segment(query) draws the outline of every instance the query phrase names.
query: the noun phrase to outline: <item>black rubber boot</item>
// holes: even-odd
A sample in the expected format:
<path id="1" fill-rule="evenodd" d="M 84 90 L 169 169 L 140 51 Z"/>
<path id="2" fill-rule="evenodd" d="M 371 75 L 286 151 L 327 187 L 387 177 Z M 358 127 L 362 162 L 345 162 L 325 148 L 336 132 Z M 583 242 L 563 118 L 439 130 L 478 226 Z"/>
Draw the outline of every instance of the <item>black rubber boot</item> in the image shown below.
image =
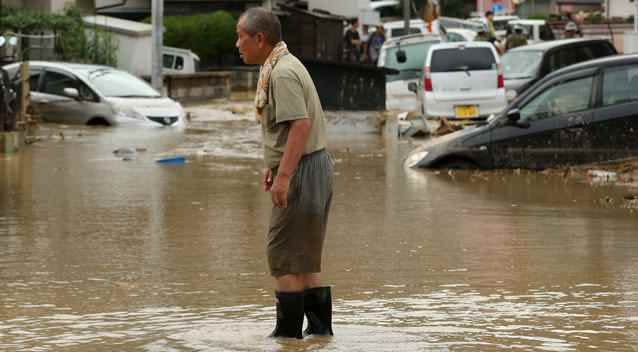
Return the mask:
<path id="1" fill-rule="evenodd" d="M 276 308 L 277 312 L 276 325 L 275 329 L 268 337 L 284 337 L 301 339 L 303 338 L 302 331 L 304 312 L 304 292 L 276 292 L 277 301 Z"/>
<path id="2" fill-rule="evenodd" d="M 314 334 L 315 335 L 333 335 L 332 324 L 332 307 L 330 287 L 316 287 L 316 288 L 305 289 L 305 314 L 308 320 L 308 325 L 304 333 L 306 335 Z"/>

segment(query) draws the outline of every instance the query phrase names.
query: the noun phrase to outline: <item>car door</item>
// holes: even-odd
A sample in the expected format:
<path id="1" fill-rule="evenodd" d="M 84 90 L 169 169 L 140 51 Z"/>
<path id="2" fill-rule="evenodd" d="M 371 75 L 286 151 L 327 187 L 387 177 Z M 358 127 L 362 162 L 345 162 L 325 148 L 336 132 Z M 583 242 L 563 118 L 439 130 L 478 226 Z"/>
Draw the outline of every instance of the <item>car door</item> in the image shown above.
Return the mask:
<path id="1" fill-rule="evenodd" d="M 569 165 L 580 164 L 594 161 L 592 150 L 592 130 L 591 123 L 593 118 L 594 86 L 596 79 L 595 72 L 591 71 L 584 76 L 572 78 L 562 83 L 559 87 L 560 90 L 552 103 L 557 109 L 560 116 L 560 153 L 564 165 Z"/>
<path id="2" fill-rule="evenodd" d="M 491 147 L 494 163 L 497 168 L 519 168 L 542 169 L 561 166 L 570 163 L 570 157 L 567 149 L 563 148 L 569 141 L 570 137 L 579 142 L 586 141 L 586 127 L 590 120 L 591 92 L 593 75 L 585 77 L 578 76 L 567 79 L 557 79 L 536 89 L 536 92 L 518 106 L 521 116 L 519 125 L 504 124 L 492 130 Z M 570 126 L 574 128 L 567 136 L 563 130 Z M 583 129 L 583 134 L 578 134 L 577 128 Z M 589 89 L 580 87 L 589 84 Z M 581 96 L 581 100 L 576 99 Z"/>
<path id="3" fill-rule="evenodd" d="M 90 89 L 81 83 L 76 77 L 69 73 L 61 70 L 47 68 L 44 74 L 41 89 L 41 99 L 38 101 L 37 108 L 44 120 L 50 122 L 73 124 L 85 124 L 92 118 L 93 109 L 87 106 L 88 102 L 95 101 L 96 97 L 91 94 Z M 66 96 L 64 92 L 64 88 L 74 88 L 84 95 L 89 94 L 89 96 L 79 99 Z"/>
<path id="4" fill-rule="evenodd" d="M 602 85 L 600 97 L 600 107 L 594 111 L 591 125 L 592 137 L 592 150 L 597 160 L 602 161 L 624 158 L 638 155 L 638 63 L 608 68 L 603 70 L 601 79 Z"/>
<path id="5" fill-rule="evenodd" d="M 40 90 L 40 85 L 42 73 L 42 68 L 37 66 L 29 66 L 29 99 L 31 103 L 29 107 L 32 113 L 38 114 L 39 113 L 36 108 L 38 101 L 42 99 L 39 92 Z M 21 87 L 21 79 L 19 67 L 15 70 L 10 70 L 9 75 L 13 89 L 16 93 L 17 97 L 21 96 L 20 95 Z M 19 101 L 19 97 L 15 100 Z"/>
<path id="6" fill-rule="evenodd" d="M 546 95 L 542 94 L 538 98 L 522 108 L 521 113 L 521 121 L 530 125 L 524 127 L 503 123 L 492 130 L 490 148 L 495 168 L 519 168 L 542 169 L 558 164 L 556 152 L 560 142 L 559 131 L 559 119 L 555 116 L 551 116 L 540 104 Z"/>

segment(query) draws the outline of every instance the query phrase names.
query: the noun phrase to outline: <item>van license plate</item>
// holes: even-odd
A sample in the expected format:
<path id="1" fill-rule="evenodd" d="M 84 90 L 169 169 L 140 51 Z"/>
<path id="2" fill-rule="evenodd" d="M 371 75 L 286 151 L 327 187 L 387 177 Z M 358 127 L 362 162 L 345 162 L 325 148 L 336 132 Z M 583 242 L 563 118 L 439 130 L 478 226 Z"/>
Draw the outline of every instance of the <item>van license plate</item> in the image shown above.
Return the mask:
<path id="1" fill-rule="evenodd" d="M 465 106 L 456 106 L 454 107 L 455 113 L 456 118 L 473 118 L 478 117 L 478 110 L 476 106 L 474 105 L 469 105 Z"/>

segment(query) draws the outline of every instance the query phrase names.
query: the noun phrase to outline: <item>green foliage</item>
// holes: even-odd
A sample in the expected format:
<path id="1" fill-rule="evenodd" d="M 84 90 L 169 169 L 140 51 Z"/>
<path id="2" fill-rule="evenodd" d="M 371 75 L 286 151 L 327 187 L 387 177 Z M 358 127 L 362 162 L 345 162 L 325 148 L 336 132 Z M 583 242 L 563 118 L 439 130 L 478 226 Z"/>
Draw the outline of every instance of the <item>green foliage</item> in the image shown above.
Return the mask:
<path id="1" fill-rule="evenodd" d="M 550 16 L 548 14 L 540 13 L 536 13 L 538 14 L 533 14 L 529 16 L 528 15 L 528 19 L 533 20 L 550 20 Z"/>
<path id="2" fill-rule="evenodd" d="M 64 15 L 39 13 L 26 10 L 19 10 L 7 8 L 3 8 L 0 13 L 0 30 L 4 31 L 8 30 L 25 33 L 35 33 L 47 30 L 59 30 L 64 29 L 72 25 L 72 19 Z"/>
<path id="3" fill-rule="evenodd" d="M 56 52 L 60 55 L 63 60 L 68 61 L 75 59 L 86 57 L 88 44 L 84 30 L 84 26 L 79 12 L 76 8 L 68 7 L 65 11 L 65 17 L 69 23 L 69 25 L 57 32 Z"/>
<path id="4" fill-rule="evenodd" d="M 188 16 L 173 16 L 164 18 L 164 25 L 166 30 L 163 37 L 165 46 L 170 46 L 190 49 L 200 57 L 204 62 L 217 59 L 220 56 L 233 52 L 236 39 L 235 27 L 236 25 L 236 19 L 229 13 L 225 11 L 217 11 L 211 14 L 207 14 Z"/>
<path id="5" fill-rule="evenodd" d="M 466 16 L 464 7 L 465 1 L 463 0 L 442 0 L 441 3 L 441 12 L 443 16 L 450 17 L 464 18 Z"/>
<path id="6" fill-rule="evenodd" d="M 4 8 L 0 9 L 0 32 L 13 32 L 21 34 L 37 35 L 46 32 L 52 32 L 56 35 L 55 52 L 62 60 L 67 61 L 114 65 L 116 64 L 116 53 L 117 49 L 112 34 L 95 28 L 95 34 L 87 38 L 80 10 L 74 6 L 67 6 L 63 14 L 48 14 L 16 9 Z M 28 58 L 28 50 L 23 50 L 24 59 Z M 23 41 L 28 44 L 28 39 Z"/>

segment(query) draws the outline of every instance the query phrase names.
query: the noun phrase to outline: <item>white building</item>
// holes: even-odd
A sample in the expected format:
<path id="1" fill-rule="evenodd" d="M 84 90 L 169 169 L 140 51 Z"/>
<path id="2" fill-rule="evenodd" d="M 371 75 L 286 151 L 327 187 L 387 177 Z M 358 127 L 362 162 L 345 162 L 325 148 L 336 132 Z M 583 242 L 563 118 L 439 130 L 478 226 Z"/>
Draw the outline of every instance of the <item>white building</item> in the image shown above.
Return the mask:
<path id="1" fill-rule="evenodd" d="M 628 0 L 605 0 L 604 4 L 606 11 L 606 15 L 611 18 L 612 17 L 617 17 L 626 18 L 630 16 L 634 15 L 636 6 L 635 2 L 631 2 Z"/>
<path id="2" fill-rule="evenodd" d="M 83 18 L 86 28 L 90 31 L 91 28 L 98 28 L 104 30 L 113 34 L 115 42 L 117 46 L 117 67 L 139 76 L 150 75 L 152 44 L 152 26 L 149 24 L 110 17 L 97 15 L 99 16 L 88 16 Z"/>
<path id="3" fill-rule="evenodd" d="M 3 0 L 3 6 L 22 9 L 28 9 L 40 12 L 49 13 L 61 13 L 67 4 L 76 6 L 85 13 L 93 12 L 95 8 L 95 0 Z"/>

